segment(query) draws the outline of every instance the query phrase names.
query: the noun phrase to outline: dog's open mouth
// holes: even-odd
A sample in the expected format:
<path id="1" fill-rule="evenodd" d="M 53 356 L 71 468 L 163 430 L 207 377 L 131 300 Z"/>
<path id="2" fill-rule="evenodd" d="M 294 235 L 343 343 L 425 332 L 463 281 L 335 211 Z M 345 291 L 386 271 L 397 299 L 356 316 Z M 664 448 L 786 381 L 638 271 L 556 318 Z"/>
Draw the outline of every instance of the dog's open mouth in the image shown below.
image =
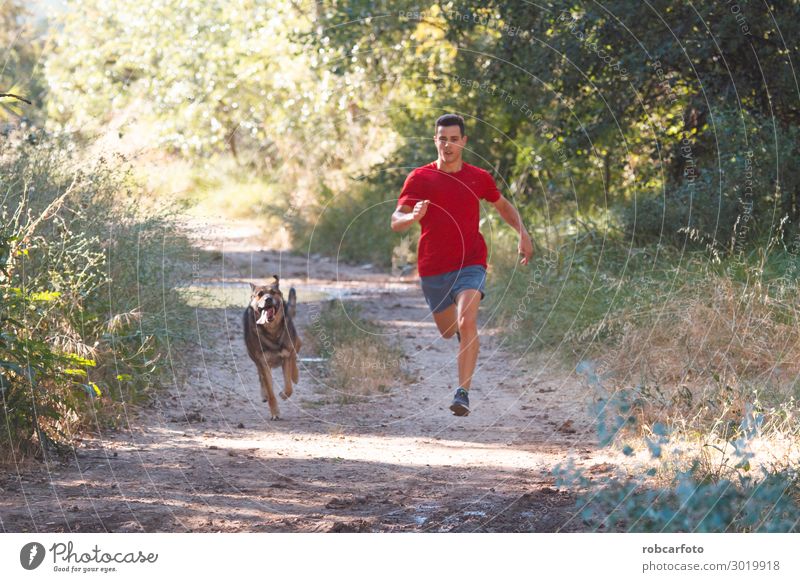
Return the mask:
<path id="1" fill-rule="evenodd" d="M 260 316 L 257 322 L 257 324 L 261 325 L 266 323 L 270 323 L 274 320 L 276 311 L 275 307 L 269 307 L 262 311 Z"/>

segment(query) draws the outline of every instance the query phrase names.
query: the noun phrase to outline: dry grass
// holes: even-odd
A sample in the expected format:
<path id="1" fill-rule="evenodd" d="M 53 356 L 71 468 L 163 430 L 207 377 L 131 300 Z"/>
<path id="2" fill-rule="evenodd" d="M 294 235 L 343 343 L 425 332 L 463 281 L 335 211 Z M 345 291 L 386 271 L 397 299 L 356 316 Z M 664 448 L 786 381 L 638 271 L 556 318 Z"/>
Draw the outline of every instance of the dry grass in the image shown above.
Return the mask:
<path id="1" fill-rule="evenodd" d="M 779 304 L 761 289 L 740 287 L 729 279 L 716 277 L 688 292 L 682 292 L 664 302 L 645 316 L 631 311 L 622 311 L 623 331 L 616 348 L 610 351 L 604 362 L 617 377 L 634 379 L 639 378 L 658 384 L 716 381 L 733 384 L 748 380 L 763 383 L 774 382 L 789 383 L 800 373 L 800 328 L 793 324 L 798 304 Z"/>
<path id="2" fill-rule="evenodd" d="M 344 344 L 337 348 L 329 362 L 332 382 L 338 392 L 339 399 L 344 402 L 351 402 L 372 394 L 389 392 L 392 386 L 403 377 L 400 357 L 396 349 L 379 342 L 365 338 L 361 338 Z"/>
<path id="3" fill-rule="evenodd" d="M 660 297 L 656 308 L 644 313 L 623 309 L 617 316 L 621 331 L 617 342 L 601 359 L 603 368 L 612 374 L 617 386 L 634 386 L 632 397 L 640 426 L 649 426 L 657 422 L 666 423 L 688 436 L 716 435 L 723 439 L 734 438 L 740 433 L 742 420 L 749 411 L 761 414 L 761 431 L 772 434 L 794 434 L 797 430 L 796 416 L 797 380 L 800 369 L 800 328 L 791 323 L 796 320 L 797 298 L 788 301 L 778 301 L 764 288 L 748 286 L 717 275 L 693 284 L 668 297 Z"/>
<path id="4" fill-rule="evenodd" d="M 312 323 L 302 335 L 312 351 L 320 356 L 327 358 L 328 385 L 341 403 L 353 403 L 371 395 L 389 392 L 392 386 L 405 379 L 403 352 L 384 338 L 378 325 L 362 317 L 356 304 L 344 304 L 338 301 L 329 301 L 311 316 Z"/>

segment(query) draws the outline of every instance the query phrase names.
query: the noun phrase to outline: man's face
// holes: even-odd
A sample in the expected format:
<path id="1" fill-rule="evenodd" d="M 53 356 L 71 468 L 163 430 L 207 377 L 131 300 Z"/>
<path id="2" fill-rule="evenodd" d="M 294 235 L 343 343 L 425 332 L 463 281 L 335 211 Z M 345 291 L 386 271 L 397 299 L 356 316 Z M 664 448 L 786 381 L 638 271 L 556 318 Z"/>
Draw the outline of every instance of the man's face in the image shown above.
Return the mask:
<path id="1" fill-rule="evenodd" d="M 437 126 L 436 134 L 434 138 L 437 148 L 439 159 L 447 163 L 456 162 L 461 159 L 463 149 L 467 141 L 467 137 L 461 135 L 461 131 L 459 125 L 451 126 Z"/>

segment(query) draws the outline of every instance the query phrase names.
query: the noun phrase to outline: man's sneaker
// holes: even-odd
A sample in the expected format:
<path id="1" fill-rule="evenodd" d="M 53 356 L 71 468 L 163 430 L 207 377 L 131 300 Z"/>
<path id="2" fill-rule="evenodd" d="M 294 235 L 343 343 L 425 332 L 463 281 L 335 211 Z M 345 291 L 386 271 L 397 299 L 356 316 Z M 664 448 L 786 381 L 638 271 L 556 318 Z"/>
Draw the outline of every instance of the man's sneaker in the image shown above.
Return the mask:
<path id="1" fill-rule="evenodd" d="M 470 413 L 469 404 L 468 392 L 462 388 L 457 388 L 452 404 L 450 406 L 450 410 L 457 416 L 466 416 Z"/>

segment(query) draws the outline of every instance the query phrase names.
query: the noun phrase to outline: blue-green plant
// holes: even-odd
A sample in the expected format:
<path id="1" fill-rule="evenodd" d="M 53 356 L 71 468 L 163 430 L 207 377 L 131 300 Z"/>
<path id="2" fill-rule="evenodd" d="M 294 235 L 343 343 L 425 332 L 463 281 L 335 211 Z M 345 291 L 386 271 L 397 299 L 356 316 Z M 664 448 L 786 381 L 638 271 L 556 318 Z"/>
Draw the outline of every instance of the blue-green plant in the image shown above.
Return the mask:
<path id="1" fill-rule="evenodd" d="M 625 427 L 634 426 L 642 431 L 652 462 L 638 474 L 616 475 L 599 485 L 572 461 L 556 467 L 557 485 L 577 492 L 576 515 L 592 530 L 652 532 L 796 532 L 800 521 L 799 486 L 796 467 L 772 468 L 760 467 L 756 473 L 751 466 L 751 443 L 760 433 L 766 417 L 753 406 L 748 406 L 736 432 L 723 447 L 713 445 L 720 453 L 721 462 L 712 468 L 697 457 L 686 468 L 676 470 L 666 451 L 673 441 L 674 429 L 665 424 L 656 422 L 652 427 L 639 426 L 631 412 L 636 393 L 617 392 L 599 399 L 600 404 L 596 410 L 599 442 L 603 446 L 624 440 Z M 583 364 L 579 369 L 598 390 L 603 390 L 592 365 Z M 625 455 L 632 456 L 635 448 L 627 443 L 621 448 Z"/>

